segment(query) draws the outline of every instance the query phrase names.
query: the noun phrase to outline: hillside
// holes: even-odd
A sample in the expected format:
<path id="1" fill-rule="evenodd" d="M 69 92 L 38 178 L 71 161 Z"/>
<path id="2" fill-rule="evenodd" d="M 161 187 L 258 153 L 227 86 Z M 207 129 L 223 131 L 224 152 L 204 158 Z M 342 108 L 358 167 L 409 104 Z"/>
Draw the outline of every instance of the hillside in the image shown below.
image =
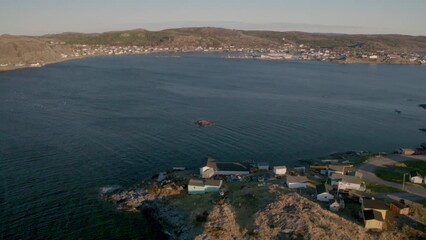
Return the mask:
<path id="1" fill-rule="evenodd" d="M 72 47 L 65 45 L 57 45 L 51 44 L 49 39 L 37 37 L 18 36 L 2 35 L 0 38 L 0 64 L 7 64 L 6 70 L 15 68 L 15 65 L 24 65 L 29 64 L 44 63 L 44 64 L 56 62 L 61 60 L 61 54 L 64 54 L 72 52 Z"/>
<path id="2" fill-rule="evenodd" d="M 198 47 L 207 48 L 215 48 L 216 50 L 245 48 L 255 52 L 261 49 L 278 49 L 289 43 L 294 46 L 303 44 L 317 49 L 321 48 L 336 49 L 340 51 L 348 51 L 355 50 L 359 52 L 368 51 L 384 50 L 390 53 L 394 52 L 407 53 L 421 51 L 426 51 L 426 36 L 390 35 L 362 35 L 328 34 L 297 32 L 253 31 L 247 31 L 205 27 L 207 28 L 188 28 L 170 29 L 159 31 L 149 31 L 141 29 L 99 33 L 66 33 L 46 35 L 37 37 L 0 35 L 0 70 L 7 70 L 34 65 L 42 65 L 90 55 L 100 55 L 117 54 L 117 49 L 101 49 L 93 50 L 95 45 L 123 47 L 131 46 L 135 48 L 145 47 L 144 51 L 140 49 L 132 53 L 146 53 L 146 47 L 154 48 L 175 49 L 193 51 Z M 120 50 L 118 54 L 129 54 L 130 51 Z M 93 49 L 86 50 L 80 45 L 87 45 Z M 156 51 L 151 48 L 149 52 Z"/>
<path id="3" fill-rule="evenodd" d="M 74 44 L 90 44 L 156 46 L 178 47 L 187 46 L 217 47 L 228 45 L 233 45 L 237 47 L 250 47 L 254 48 L 265 47 L 272 47 L 282 45 L 283 38 L 301 44 L 305 44 L 315 47 L 359 47 L 367 49 L 390 50 L 422 51 L 426 50 L 426 36 L 392 35 L 363 35 L 331 34 L 296 32 L 254 31 L 248 31 L 224 29 L 220 28 L 181 28 L 179 29 L 169 29 L 161 31 L 149 31 L 141 29 L 128 31 L 108 32 L 96 34 L 66 33 L 46 36 L 64 41 Z"/>

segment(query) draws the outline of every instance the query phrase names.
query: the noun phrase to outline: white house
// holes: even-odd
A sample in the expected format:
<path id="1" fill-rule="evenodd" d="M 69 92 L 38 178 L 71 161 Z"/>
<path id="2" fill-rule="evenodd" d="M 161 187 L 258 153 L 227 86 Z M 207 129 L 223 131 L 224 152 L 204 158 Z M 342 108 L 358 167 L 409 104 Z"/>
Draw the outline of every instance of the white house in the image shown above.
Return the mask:
<path id="1" fill-rule="evenodd" d="M 208 158 L 206 166 L 200 168 L 200 175 L 204 178 L 210 178 L 215 175 L 245 175 L 250 174 L 250 165 L 245 163 L 235 162 L 217 162 L 213 159 L 212 158 Z"/>
<path id="2" fill-rule="evenodd" d="M 280 176 L 285 175 L 287 170 L 286 166 L 274 166 L 273 169 L 274 174 Z"/>
<path id="3" fill-rule="evenodd" d="M 366 190 L 365 185 L 365 184 L 362 179 L 354 176 L 345 175 L 334 173 L 330 176 L 331 181 L 331 185 L 338 188 L 340 190 L 353 190 L 364 191 Z"/>
<path id="4" fill-rule="evenodd" d="M 423 177 L 416 171 L 411 171 L 410 174 L 410 182 L 417 183 L 421 184 L 423 181 Z"/>
<path id="5" fill-rule="evenodd" d="M 294 176 L 288 175 L 286 179 L 286 183 L 288 187 L 288 188 L 292 189 L 299 188 L 306 188 L 308 180 L 306 176 Z"/>
<path id="6" fill-rule="evenodd" d="M 223 181 L 221 180 L 215 180 L 209 179 L 204 181 L 195 179 L 190 179 L 189 183 L 188 184 L 188 194 L 201 194 L 213 192 L 219 192 L 222 186 Z"/>
<path id="7" fill-rule="evenodd" d="M 318 201 L 327 202 L 334 199 L 334 196 L 331 194 L 330 193 L 331 188 L 333 188 L 330 185 L 320 184 L 316 186 L 316 191 L 317 195 L 316 197 Z"/>
<path id="8" fill-rule="evenodd" d="M 218 180 L 208 179 L 204 181 L 204 185 L 205 191 L 206 193 L 211 192 L 220 192 L 220 188 L 222 187 L 222 180 Z"/>
<path id="9" fill-rule="evenodd" d="M 203 180 L 190 179 L 190 180 L 188 184 L 188 193 L 191 194 L 203 194 L 205 193 L 205 189 Z"/>

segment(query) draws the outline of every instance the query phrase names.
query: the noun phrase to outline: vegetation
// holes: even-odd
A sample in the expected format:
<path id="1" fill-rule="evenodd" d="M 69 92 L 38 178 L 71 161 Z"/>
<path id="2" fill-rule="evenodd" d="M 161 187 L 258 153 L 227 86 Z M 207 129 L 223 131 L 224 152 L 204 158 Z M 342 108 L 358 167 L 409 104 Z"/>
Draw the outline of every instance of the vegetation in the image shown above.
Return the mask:
<path id="1" fill-rule="evenodd" d="M 420 173 L 423 177 L 424 176 L 426 175 L 426 162 L 421 160 L 417 160 L 413 161 L 405 161 L 399 164 L 396 164 L 395 167 L 402 171 L 406 172 L 407 173 L 412 171 L 416 171 Z M 415 184 L 417 185 L 421 185 L 421 186 L 426 188 L 426 184 L 422 183 L 424 184 Z"/>
<path id="2" fill-rule="evenodd" d="M 418 160 L 414 160 L 416 161 L 405 161 L 400 164 L 395 165 L 397 168 L 403 171 L 408 172 L 413 171 L 417 171 L 422 175 L 426 175 L 426 161 Z"/>
<path id="3" fill-rule="evenodd" d="M 371 182 L 366 182 L 367 186 L 366 186 L 369 192 L 373 194 L 378 193 L 391 193 L 402 192 L 402 190 L 395 188 L 379 184 Z"/>
<path id="4" fill-rule="evenodd" d="M 381 168 L 376 170 L 375 172 L 376 176 L 384 180 L 397 183 L 403 183 L 404 173 L 408 173 L 412 171 L 416 171 L 420 173 L 421 175 L 425 175 L 426 173 L 426 161 L 416 160 L 414 161 L 406 161 L 399 163 L 396 164 L 392 167 Z M 426 188 L 426 184 L 413 184 L 409 182 L 408 175 L 406 175 L 405 178 L 405 183 L 411 185 L 419 185 Z"/>
<path id="5" fill-rule="evenodd" d="M 403 173 L 399 172 L 397 172 L 394 170 L 390 168 L 380 168 L 375 171 L 375 175 L 380 178 L 384 180 L 392 182 L 401 183 L 403 182 Z M 406 181 L 408 180 L 407 178 Z"/>
<path id="6" fill-rule="evenodd" d="M 369 154 L 361 156 L 356 157 L 352 159 L 350 159 L 354 166 L 357 167 L 368 161 L 368 159 L 373 158 L 371 157 L 381 156 L 385 156 L 388 154 L 384 153 L 369 153 Z"/>
<path id="7" fill-rule="evenodd" d="M 234 30 L 218 28 L 181 28 L 179 29 L 170 29 L 159 31 L 150 31 L 139 29 L 127 31 L 113 32 L 108 32 L 97 34 L 67 33 L 52 35 L 46 35 L 45 38 L 59 39 L 68 43 L 77 44 L 133 45 L 148 46 L 200 46 L 217 47 L 227 45 L 233 45 L 239 47 L 264 47 L 282 45 L 283 39 L 301 44 L 306 44 L 314 47 L 347 48 L 381 49 L 406 50 L 420 51 L 426 49 L 426 37 L 420 36 L 390 35 L 359 35 L 292 32 L 260 31 L 250 31 Z"/>
<path id="8" fill-rule="evenodd" d="M 426 233 L 422 231 L 417 230 L 409 226 L 404 226 L 402 229 L 402 233 L 410 239 L 425 239 L 426 237 Z"/>

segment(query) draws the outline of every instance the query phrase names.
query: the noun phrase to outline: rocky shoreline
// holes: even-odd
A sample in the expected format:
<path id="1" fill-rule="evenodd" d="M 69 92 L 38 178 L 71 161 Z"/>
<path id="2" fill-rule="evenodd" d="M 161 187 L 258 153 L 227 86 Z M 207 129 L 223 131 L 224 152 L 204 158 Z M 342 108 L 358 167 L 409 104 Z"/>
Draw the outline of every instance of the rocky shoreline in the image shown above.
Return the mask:
<path id="1" fill-rule="evenodd" d="M 162 228 L 155 231 L 161 231 L 168 235 L 170 239 L 195 239 L 199 240 L 210 239 L 340 239 L 380 239 L 395 240 L 404 239 L 403 235 L 394 229 L 378 233 L 369 232 L 361 225 L 350 221 L 334 213 L 329 211 L 319 204 L 307 198 L 280 185 L 269 183 L 260 188 L 256 185 L 243 184 L 231 188 L 237 187 L 238 196 L 219 196 L 218 194 L 188 195 L 182 182 L 178 180 L 169 180 L 177 177 L 173 174 L 169 175 L 161 183 L 154 181 L 145 181 L 141 184 L 128 190 L 116 190 L 101 194 L 103 199 L 116 205 L 119 211 L 128 211 L 143 215 L 151 221 L 155 221 Z M 254 210 L 251 203 L 247 201 L 246 197 L 267 200 L 262 204 L 257 204 Z M 244 217 L 248 210 L 254 213 Z M 182 176 L 191 173 L 183 173 Z M 210 206 L 205 208 L 206 203 Z M 241 206 L 241 201 L 245 202 Z"/>

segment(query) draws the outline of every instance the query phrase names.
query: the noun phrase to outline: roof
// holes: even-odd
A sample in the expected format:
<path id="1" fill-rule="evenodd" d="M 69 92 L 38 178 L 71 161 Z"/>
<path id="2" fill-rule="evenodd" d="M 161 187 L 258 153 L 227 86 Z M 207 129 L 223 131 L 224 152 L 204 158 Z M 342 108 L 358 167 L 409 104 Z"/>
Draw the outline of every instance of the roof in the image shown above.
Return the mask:
<path id="1" fill-rule="evenodd" d="M 205 185 L 214 186 L 218 186 L 219 188 L 222 184 L 222 180 L 218 180 L 208 179 L 206 180 L 205 181 Z"/>
<path id="2" fill-rule="evenodd" d="M 343 171 L 346 166 L 347 165 L 329 165 L 328 168 L 329 170 L 338 171 L 344 172 Z"/>
<path id="3" fill-rule="evenodd" d="M 324 192 L 328 192 L 330 191 L 332 187 L 329 185 L 323 184 L 319 184 L 317 185 L 316 186 L 316 190 L 317 194 L 324 193 Z"/>
<path id="4" fill-rule="evenodd" d="M 386 203 L 383 199 L 363 199 L 363 205 L 364 209 L 366 208 L 370 209 L 374 209 L 387 210 Z"/>
<path id="5" fill-rule="evenodd" d="M 333 173 L 331 176 L 331 179 L 334 180 L 341 180 L 341 181 L 349 183 L 362 184 L 362 182 L 363 182 L 361 178 L 355 176 L 345 175 Z"/>
<path id="6" fill-rule="evenodd" d="M 390 204 L 394 205 L 400 209 L 408 208 L 408 206 L 402 203 L 395 201 Z"/>
<path id="7" fill-rule="evenodd" d="M 411 171 L 410 173 L 410 177 L 422 177 L 419 172 L 415 171 Z"/>
<path id="8" fill-rule="evenodd" d="M 286 169 L 286 166 L 274 166 L 275 169 Z"/>
<path id="9" fill-rule="evenodd" d="M 292 183 L 304 183 L 308 181 L 307 177 L 305 176 L 293 176 L 289 175 L 288 177 L 287 175 L 287 182 Z"/>
<path id="10" fill-rule="evenodd" d="M 363 212 L 364 216 L 364 219 L 367 220 L 372 220 L 374 219 L 379 221 L 383 221 L 383 219 L 381 213 L 377 211 L 373 210 L 364 210 Z"/>
<path id="11" fill-rule="evenodd" d="M 245 171 L 243 172 L 248 172 L 250 171 L 250 167 L 248 164 L 237 162 L 217 162 L 213 159 L 212 158 L 208 158 L 208 160 L 206 166 L 212 168 L 216 171 L 236 171 L 240 172 Z"/>
<path id="12" fill-rule="evenodd" d="M 188 185 L 197 186 L 204 187 L 204 183 L 203 180 L 194 179 L 190 179 Z"/>

